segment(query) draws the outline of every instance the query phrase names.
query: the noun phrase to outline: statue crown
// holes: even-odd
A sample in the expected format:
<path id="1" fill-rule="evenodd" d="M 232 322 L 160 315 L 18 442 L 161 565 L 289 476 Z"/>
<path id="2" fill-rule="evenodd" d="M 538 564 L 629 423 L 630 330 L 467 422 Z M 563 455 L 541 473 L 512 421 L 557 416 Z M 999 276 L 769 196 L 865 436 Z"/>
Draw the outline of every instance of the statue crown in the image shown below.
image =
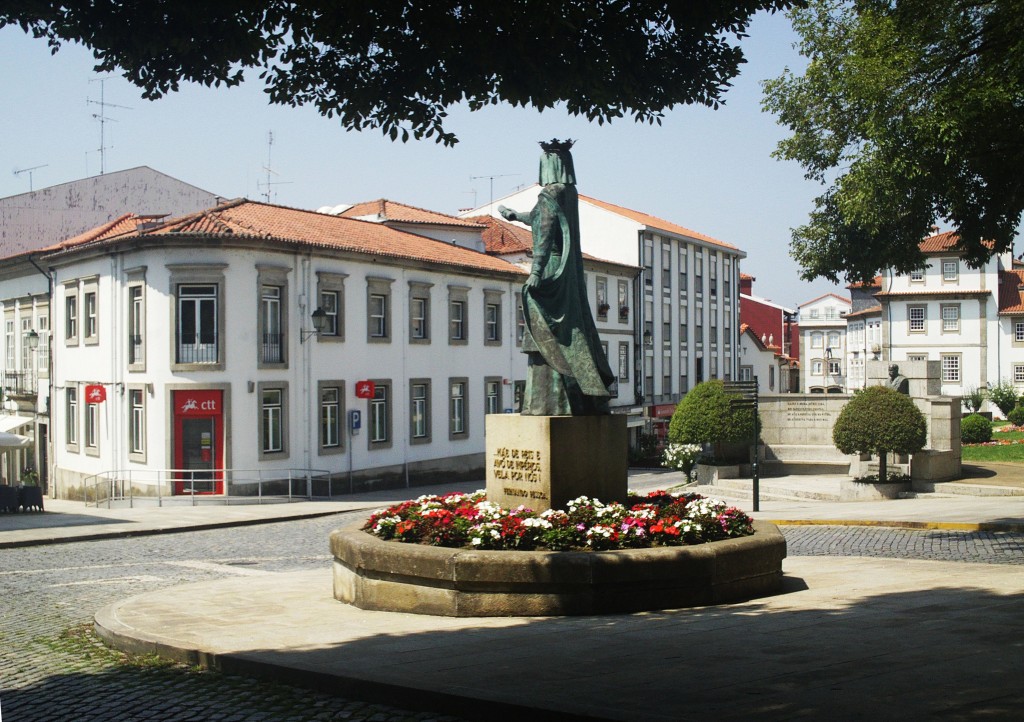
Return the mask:
<path id="1" fill-rule="evenodd" d="M 550 141 L 540 141 L 540 145 L 544 151 L 549 152 L 567 151 L 571 149 L 575 142 L 574 140 L 568 139 L 561 141 L 553 137 Z"/>

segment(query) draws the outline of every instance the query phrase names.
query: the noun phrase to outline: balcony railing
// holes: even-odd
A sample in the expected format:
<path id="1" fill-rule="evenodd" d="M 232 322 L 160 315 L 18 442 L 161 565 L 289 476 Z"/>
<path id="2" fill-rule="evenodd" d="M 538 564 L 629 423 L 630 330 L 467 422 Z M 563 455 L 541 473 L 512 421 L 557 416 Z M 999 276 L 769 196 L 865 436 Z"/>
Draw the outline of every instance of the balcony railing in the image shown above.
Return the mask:
<path id="1" fill-rule="evenodd" d="M 177 362 L 182 364 L 197 363 L 218 363 L 218 345 L 215 343 L 179 343 L 177 351 Z"/>
<path id="2" fill-rule="evenodd" d="M 261 350 L 261 361 L 264 363 L 284 363 L 284 338 L 283 334 L 263 334 Z"/>
<path id="3" fill-rule="evenodd" d="M 15 395 L 24 395 L 36 393 L 37 389 L 36 377 L 34 373 L 28 372 L 4 372 L 3 379 L 3 387 L 7 393 Z"/>

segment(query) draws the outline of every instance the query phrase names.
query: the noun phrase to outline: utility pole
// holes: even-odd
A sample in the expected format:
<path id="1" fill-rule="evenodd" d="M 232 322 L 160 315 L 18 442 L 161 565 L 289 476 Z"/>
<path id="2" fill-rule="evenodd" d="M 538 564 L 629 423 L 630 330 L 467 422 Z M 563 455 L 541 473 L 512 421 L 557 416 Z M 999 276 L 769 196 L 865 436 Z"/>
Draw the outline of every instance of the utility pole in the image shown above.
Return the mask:
<path id="1" fill-rule="evenodd" d="M 100 145 L 98 149 L 100 156 L 101 165 L 100 170 L 100 175 L 105 174 L 105 152 L 107 148 L 105 144 L 105 124 L 108 122 L 118 122 L 114 119 L 106 116 L 106 108 L 132 109 L 131 107 L 105 102 L 105 81 L 110 78 L 105 77 L 91 80 L 88 82 L 99 82 L 101 91 L 100 98 L 98 102 L 87 97 L 87 104 L 95 104 L 100 106 L 100 112 L 92 114 L 92 117 L 100 121 Z"/>

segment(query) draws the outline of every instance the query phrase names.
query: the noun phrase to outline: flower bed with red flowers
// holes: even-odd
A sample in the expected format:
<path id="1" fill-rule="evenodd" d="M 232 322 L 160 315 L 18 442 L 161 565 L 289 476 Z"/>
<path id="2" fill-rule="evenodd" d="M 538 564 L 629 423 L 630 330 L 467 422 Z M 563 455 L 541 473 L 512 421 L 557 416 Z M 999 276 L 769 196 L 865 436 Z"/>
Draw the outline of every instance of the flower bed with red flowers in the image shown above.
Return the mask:
<path id="1" fill-rule="evenodd" d="M 659 490 L 643 496 L 631 494 L 627 504 L 614 503 L 608 504 L 583 496 L 569 502 L 565 510 L 550 509 L 539 514 L 522 506 L 509 510 L 488 502 L 482 490 L 471 494 L 452 493 L 441 496 L 425 496 L 374 512 L 363 526 L 364 530 L 382 539 L 446 547 L 498 550 L 604 550 L 697 544 L 753 534 L 752 520 L 744 512 L 721 501 L 693 493 L 675 494 Z"/>

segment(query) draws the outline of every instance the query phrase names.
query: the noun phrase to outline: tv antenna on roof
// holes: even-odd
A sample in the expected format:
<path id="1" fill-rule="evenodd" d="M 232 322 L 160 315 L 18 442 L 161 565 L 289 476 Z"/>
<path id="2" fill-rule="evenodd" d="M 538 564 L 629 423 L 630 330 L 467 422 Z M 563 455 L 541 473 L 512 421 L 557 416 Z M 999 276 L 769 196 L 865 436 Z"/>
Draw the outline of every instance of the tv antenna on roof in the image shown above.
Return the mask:
<path id="1" fill-rule="evenodd" d="M 42 168 L 48 167 L 48 164 L 44 164 L 28 168 L 18 170 L 20 169 L 15 168 L 12 174 L 16 177 L 24 173 L 28 173 L 29 175 L 30 192 L 34 191 L 33 190 L 33 171 Z"/>
<path id="2" fill-rule="evenodd" d="M 100 121 L 100 146 L 98 150 L 100 154 L 100 175 L 105 174 L 105 152 L 108 148 L 105 144 L 105 124 L 108 122 L 118 122 L 114 119 L 106 116 L 106 108 L 132 109 L 131 107 L 105 102 L 105 82 L 109 77 L 91 79 L 89 82 L 99 82 L 101 90 L 100 101 L 93 100 L 87 97 L 87 104 L 95 104 L 100 106 L 100 112 L 92 114 L 92 117 Z"/>
<path id="3" fill-rule="evenodd" d="M 497 174 L 493 175 L 470 176 L 470 180 L 485 179 L 489 179 L 490 183 L 490 198 L 489 205 L 493 207 L 493 182 L 495 178 L 506 177 L 511 177 L 521 175 L 519 174 Z"/>
<path id="4" fill-rule="evenodd" d="M 274 141 L 273 132 L 268 130 L 268 138 L 267 143 L 268 147 L 267 158 L 267 164 L 262 168 L 266 173 L 266 179 L 263 183 L 257 182 L 258 187 L 263 187 L 263 196 L 266 203 L 271 203 L 272 185 L 289 184 L 292 182 L 284 181 L 273 181 L 270 175 L 279 176 L 279 174 L 271 168 L 272 145 Z"/>

